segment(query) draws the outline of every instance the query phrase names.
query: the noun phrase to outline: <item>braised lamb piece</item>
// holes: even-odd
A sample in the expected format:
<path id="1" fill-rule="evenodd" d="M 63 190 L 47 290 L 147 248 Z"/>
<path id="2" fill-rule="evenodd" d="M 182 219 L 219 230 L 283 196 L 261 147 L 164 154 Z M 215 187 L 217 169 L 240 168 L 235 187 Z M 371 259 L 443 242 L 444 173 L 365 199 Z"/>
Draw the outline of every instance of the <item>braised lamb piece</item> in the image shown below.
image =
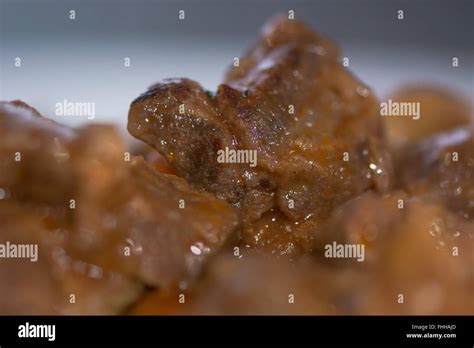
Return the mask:
<path id="1" fill-rule="evenodd" d="M 153 86 L 131 104 L 128 127 L 131 134 L 152 146 L 167 158 L 178 174 L 196 187 L 210 191 L 242 210 L 245 226 L 243 233 L 247 243 L 255 245 L 252 224 L 265 215 L 281 215 L 289 224 L 304 220 L 309 216 L 324 217 L 336 206 L 357 194 L 371 188 L 385 192 L 390 186 L 391 176 L 390 159 L 383 145 L 381 122 L 377 114 L 377 105 L 371 91 L 356 79 L 338 62 L 339 52 L 333 44 L 297 21 L 277 19 L 266 26 L 257 44 L 240 61 L 239 66 L 231 68 L 215 96 L 205 91 L 198 83 L 185 79 L 166 80 Z M 219 163 L 218 152 L 226 149 L 256 152 L 258 159 L 255 167 L 250 163 Z"/>

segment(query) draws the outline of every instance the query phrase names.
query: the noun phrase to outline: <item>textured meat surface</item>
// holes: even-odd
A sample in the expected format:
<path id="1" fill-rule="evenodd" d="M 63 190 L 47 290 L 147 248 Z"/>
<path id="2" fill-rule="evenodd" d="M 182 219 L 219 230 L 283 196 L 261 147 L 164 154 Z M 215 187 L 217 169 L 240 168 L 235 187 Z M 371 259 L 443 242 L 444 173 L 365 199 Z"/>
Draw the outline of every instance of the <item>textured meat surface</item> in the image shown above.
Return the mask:
<path id="1" fill-rule="evenodd" d="M 196 83 L 186 79 L 180 80 L 169 80 L 151 87 L 150 90 L 132 103 L 129 119 L 128 128 L 131 134 L 159 150 L 167 159 L 179 175 L 198 188 L 207 190 L 226 200 L 237 207 L 244 205 L 245 211 L 248 215 L 257 217 L 273 204 L 274 196 L 272 179 L 264 171 L 250 168 L 248 164 L 217 163 L 217 152 L 221 149 L 237 149 L 237 141 L 234 135 L 226 127 L 213 99 Z"/>
<path id="2" fill-rule="evenodd" d="M 219 86 L 215 96 L 205 92 L 197 83 L 187 80 L 169 80 L 155 85 L 131 104 L 128 127 L 131 134 L 154 147 L 167 158 L 178 174 L 194 185 L 214 193 L 241 208 L 246 227 L 271 210 L 278 214 L 282 213 L 291 223 L 301 221 L 311 216 L 323 218 L 336 206 L 357 194 L 371 188 L 383 191 L 390 187 L 391 177 L 390 157 L 384 147 L 375 99 L 369 89 L 345 70 L 339 62 L 338 50 L 328 41 L 297 21 L 277 19 L 266 26 L 259 41 L 228 73 L 223 84 Z M 218 151 L 226 148 L 234 150 L 256 151 L 258 161 L 255 167 L 245 163 L 218 163 Z M 244 228 L 244 234 L 253 232 Z"/>

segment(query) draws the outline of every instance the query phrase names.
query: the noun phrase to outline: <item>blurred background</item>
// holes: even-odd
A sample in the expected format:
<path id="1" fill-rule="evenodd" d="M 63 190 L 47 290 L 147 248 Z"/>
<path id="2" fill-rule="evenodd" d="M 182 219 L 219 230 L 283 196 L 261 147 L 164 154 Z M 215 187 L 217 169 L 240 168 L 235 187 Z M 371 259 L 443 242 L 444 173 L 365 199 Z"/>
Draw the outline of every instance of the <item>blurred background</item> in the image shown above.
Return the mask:
<path id="1" fill-rule="evenodd" d="M 0 100 L 21 99 L 39 110 L 43 115 L 69 125 L 76 125 L 90 121 L 84 116 L 55 116 L 55 104 L 64 100 L 75 102 L 94 102 L 96 106 L 96 122 L 116 122 L 124 129 L 130 102 L 155 82 L 166 77 L 189 77 L 199 82 L 208 90 L 215 90 L 228 66 L 254 43 L 263 24 L 273 16 L 293 10 L 296 18 L 302 19 L 318 31 L 332 38 L 342 50 L 342 55 L 349 58 L 349 68 L 381 97 L 403 84 L 424 82 L 444 85 L 473 99 L 473 35 L 474 1 L 468 0 L 395 0 L 325 0 L 299 1 L 251 0 L 234 1 L 212 0 L 161 1 L 157 0 L 99 0 L 91 1 L 45 0 L 0 0 Z M 453 68 L 452 57 L 459 57 L 459 67 Z M 179 10 L 184 10 L 185 20 L 179 20 Z M 404 20 L 398 20 L 398 10 L 403 10 Z M 123 66 L 125 57 L 130 58 L 130 67 Z M 16 57 L 21 58 L 21 67 L 15 67 Z M 75 10 L 75 20 L 70 20 L 70 10 Z"/>

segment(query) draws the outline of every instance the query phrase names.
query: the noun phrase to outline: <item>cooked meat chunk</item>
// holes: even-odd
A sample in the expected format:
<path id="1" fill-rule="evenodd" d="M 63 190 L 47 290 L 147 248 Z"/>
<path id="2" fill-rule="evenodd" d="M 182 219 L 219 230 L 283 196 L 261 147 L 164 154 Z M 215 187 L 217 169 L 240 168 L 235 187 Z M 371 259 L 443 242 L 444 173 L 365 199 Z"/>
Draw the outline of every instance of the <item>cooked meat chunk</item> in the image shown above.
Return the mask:
<path id="1" fill-rule="evenodd" d="M 358 264 L 356 258 L 330 259 L 326 258 L 325 253 L 325 247 L 334 242 L 341 244 L 359 244 L 364 245 L 364 263 L 359 264 L 376 263 L 380 254 L 383 250 L 374 247 L 379 245 L 384 247 L 385 243 L 379 243 L 380 240 L 385 240 L 391 232 L 392 227 L 402 218 L 405 211 L 405 205 L 409 203 L 407 194 L 401 191 L 391 193 L 382 197 L 372 191 L 368 191 L 352 199 L 335 209 L 324 223 L 315 226 L 308 222 L 308 228 L 312 228 L 315 230 L 313 240 L 314 246 L 314 252 L 317 257 L 326 262 L 331 262 L 342 263 L 346 262 Z M 302 228 L 307 227 L 303 225 Z"/>
<path id="2" fill-rule="evenodd" d="M 383 191 L 390 187 L 391 166 L 389 157 L 384 147 L 377 105 L 371 92 L 342 67 L 338 60 L 338 50 L 328 41 L 297 21 L 278 19 L 267 25 L 259 42 L 240 61 L 240 65 L 232 68 L 215 96 L 205 92 L 197 83 L 187 80 L 168 80 L 155 85 L 131 104 L 128 127 L 132 135 L 147 142 L 165 156 L 180 175 L 197 187 L 206 189 L 242 208 L 246 227 L 269 211 L 282 212 L 291 222 L 303 220 L 309 215 L 324 217 L 335 207 L 357 194 L 371 188 Z M 227 149 L 257 154 L 257 163 L 219 163 L 219 151 Z"/>
<path id="3" fill-rule="evenodd" d="M 219 114 L 214 102 L 197 83 L 184 79 L 182 80 L 168 80 L 163 84 L 156 85 L 134 102 L 131 108 L 128 127 L 131 134 L 144 141 L 156 148 L 164 155 L 179 175 L 200 189 L 205 189 L 228 201 L 235 206 L 240 206 L 249 201 L 244 207 L 248 215 L 258 217 L 273 204 L 272 179 L 262 170 L 249 168 L 249 164 L 217 163 L 217 151 L 228 148 L 236 151 L 236 139 L 224 125 L 222 118 Z"/>
<path id="4" fill-rule="evenodd" d="M 356 213 L 347 206 L 347 216 L 339 216 L 345 223 L 346 229 L 335 238 L 340 244 L 348 240 L 353 243 L 361 237 L 365 237 L 370 230 L 370 241 L 364 241 L 366 261 L 359 264 L 354 260 L 342 259 L 330 260 L 337 268 L 332 271 L 337 272 L 341 269 L 358 269 L 355 285 L 361 279 L 365 279 L 366 283 L 362 285 L 349 297 L 354 299 L 355 313 L 362 314 L 391 314 L 428 315 L 467 314 L 472 312 L 474 308 L 470 299 L 473 289 L 472 257 L 474 229 L 474 225 L 450 213 L 440 204 L 418 199 L 414 199 L 401 209 L 400 216 L 394 218 L 391 206 L 386 206 L 390 201 L 375 199 L 372 204 L 372 210 L 365 213 L 370 216 L 376 214 L 388 217 L 392 219 L 390 224 L 362 225 L 357 216 L 363 214 L 363 207 Z M 324 232 L 328 240 L 333 229 Z M 350 228 L 352 221 L 357 227 Z M 324 255 L 321 249 L 319 256 Z"/>
<path id="5" fill-rule="evenodd" d="M 94 125 L 71 131 L 43 118 L 24 103 L 2 103 L 0 118 L 0 161 L 5 170 L 0 173 L 0 204 L 15 204 L 18 211 L 5 213 L 3 217 L 8 228 L 0 230 L 0 238 L 7 241 L 9 237 L 37 240 L 42 244 L 54 232 L 62 242 L 57 246 L 40 246 L 43 261 L 37 272 L 32 268 L 32 277 L 57 270 L 66 281 L 71 275 L 72 281 L 65 286 L 97 301 L 109 291 L 91 284 L 86 288 L 87 282 L 76 280 L 76 276 L 62 263 L 58 266 L 50 259 L 61 249 L 65 260 L 78 267 L 92 265 L 105 274 L 119 274 L 126 291 L 131 280 L 157 287 L 179 286 L 184 287 L 198 275 L 202 267 L 214 253 L 235 236 L 238 220 L 238 213 L 226 203 L 210 194 L 193 190 L 183 179 L 158 172 L 141 157 L 130 157 L 119 135 L 112 126 Z M 108 301 L 116 301 L 112 297 L 94 309 L 84 302 L 84 307 L 56 309 L 68 313 L 106 313 L 117 312 L 121 309 L 110 308 Z M 42 294 L 45 298 L 54 297 L 63 285 L 49 280 L 44 282 L 45 292 L 52 288 L 56 294 Z M 25 272 L 15 275 L 15 281 L 22 282 L 30 270 L 25 268 Z M 120 281 L 105 285 L 115 292 L 113 285 L 120 291 Z M 45 227 L 46 232 L 34 228 L 35 223 Z M 21 161 L 16 161 L 15 152 L 21 153 Z M 31 219 L 22 223 L 21 218 L 30 215 Z M 9 279 L 3 271 L 1 280 Z M 46 301 L 44 307 L 57 303 Z M 49 313 L 46 307 L 37 310 Z M 16 308 L 21 312 L 21 301 Z M 33 306 L 31 313 L 37 311 Z M 25 267 L 22 262 L 18 267 Z"/>
<path id="6" fill-rule="evenodd" d="M 474 220 L 474 136 L 471 134 L 470 138 L 458 144 L 444 148 L 427 178 L 427 183 L 421 185 L 428 185 L 434 189 L 437 189 L 439 193 L 442 197 L 446 207 L 461 214 L 464 218 Z"/>
<path id="7" fill-rule="evenodd" d="M 0 102 L 0 186 L 11 199 L 17 199 L 25 201 L 34 201 L 52 204 L 66 204 L 72 185 L 66 143 L 74 135 L 73 131 L 52 121 L 42 118 L 38 112 L 23 102 L 16 101 L 10 103 Z"/>
<path id="8" fill-rule="evenodd" d="M 464 314 L 472 313 L 474 306 L 472 300 L 473 285 L 472 257 L 474 230 L 474 224 L 456 216 L 446 210 L 442 205 L 428 201 L 417 201 L 407 211 L 404 217 L 396 223 L 387 239 L 378 243 L 385 245 L 375 268 L 375 276 L 371 286 L 367 291 L 367 313 L 382 314 Z"/>
<path id="9" fill-rule="evenodd" d="M 75 250 L 79 250 L 83 258 L 94 260 L 100 264 L 109 264 L 114 268 L 138 277 L 148 285 L 166 287 L 177 285 L 184 287 L 198 275 L 204 263 L 229 240 L 235 237 L 234 232 L 238 224 L 237 213 L 224 202 L 209 194 L 193 191 L 184 180 L 171 175 L 162 174 L 154 170 L 140 157 L 134 159 L 129 167 L 123 167 L 123 177 L 117 176 L 120 167 L 112 166 L 116 171 L 105 178 L 103 187 L 97 185 L 98 180 L 91 180 L 88 171 L 84 171 L 78 181 L 86 183 L 78 194 L 78 233 L 72 243 Z M 84 161 L 97 160 L 95 156 L 85 156 Z M 83 168 L 89 168 L 80 161 L 75 162 Z"/>
<path id="10" fill-rule="evenodd" d="M 361 314 L 463 314 L 472 312 L 473 308 L 472 304 L 466 307 L 473 289 L 472 252 L 474 245 L 474 224 L 448 211 L 436 196 L 410 196 L 402 192 L 395 192 L 384 197 L 368 192 L 346 203 L 334 211 L 324 226 L 319 228 L 316 240 L 315 255 L 320 262 L 333 265 L 335 273 L 348 268 L 359 272 L 357 279 L 366 279 L 367 283 L 360 287 L 359 293 L 355 292 L 352 298 L 357 298 L 355 312 Z M 327 245 L 364 245 L 363 263 L 352 257 L 331 258 L 326 255 Z"/>
<path id="11" fill-rule="evenodd" d="M 416 85 L 399 88 L 399 89 L 387 97 L 387 100 L 391 100 L 398 103 L 418 103 L 420 107 L 420 114 L 418 120 L 411 117 L 384 117 L 384 123 L 389 144 L 393 147 L 398 147 L 408 143 L 459 127 L 468 125 L 472 120 L 471 118 L 474 112 L 469 106 L 468 102 L 461 97 L 443 88 L 430 86 Z"/>
<path id="12" fill-rule="evenodd" d="M 69 235 L 74 234 L 73 215 L 68 204 L 73 197 L 75 189 L 74 174 L 70 156 L 69 143 L 75 136 L 75 132 L 43 117 L 34 109 L 22 102 L 16 101 L 9 103 L 0 102 L 0 204 L 1 222 L 0 239 L 2 244 L 38 244 L 38 262 L 15 258 L 0 259 L 1 301 L 1 314 L 114 314 L 123 312 L 141 293 L 141 285 L 129 277 L 104 269 L 93 263 L 87 263 L 83 260 L 71 257 L 67 247 Z"/>
<path id="13" fill-rule="evenodd" d="M 0 258 L 0 315 L 38 315 L 61 314 L 121 314 L 142 294 L 142 285 L 136 281 L 119 273 L 106 270 L 95 264 L 71 257 L 66 250 L 67 238 L 71 231 L 66 227 L 54 228 L 48 221 L 51 208 L 26 208 L 16 203 L 0 201 L 0 244 L 8 250 L 23 248 L 24 257 Z"/>
<path id="14" fill-rule="evenodd" d="M 448 132 L 439 134 L 404 146 L 397 156 L 399 185 L 416 194 L 435 194 L 441 196 L 446 207 L 458 213 L 467 219 L 474 219 L 474 137 L 471 129 L 461 128 Z"/>

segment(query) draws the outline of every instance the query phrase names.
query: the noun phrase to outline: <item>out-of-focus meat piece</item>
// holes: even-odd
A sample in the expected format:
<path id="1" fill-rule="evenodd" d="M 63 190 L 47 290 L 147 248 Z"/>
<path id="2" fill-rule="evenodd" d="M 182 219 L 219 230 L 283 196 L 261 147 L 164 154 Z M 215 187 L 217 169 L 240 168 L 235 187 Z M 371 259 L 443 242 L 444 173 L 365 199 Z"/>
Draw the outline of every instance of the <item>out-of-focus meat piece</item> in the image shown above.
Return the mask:
<path id="1" fill-rule="evenodd" d="M 105 272 L 116 272 L 153 286 L 165 287 L 174 285 L 185 286 L 194 279 L 208 259 L 233 236 L 238 224 L 237 212 L 225 202 L 208 193 L 192 190 L 183 179 L 156 171 L 140 157 L 127 160 L 128 155 L 122 139 L 112 126 L 99 125 L 85 126 L 61 137 L 61 144 L 67 154 L 61 161 L 55 159 L 56 148 L 50 144 L 60 127 L 41 117 L 22 104 L 3 104 L 1 119 L 2 130 L 9 136 L 0 138 L 0 155 L 10 170 L 2 175 L 0 200 L 18 204 L 23 208 L 43 211 L 43 222 L 49 229 L 59 231 L 64 234 L 63 247 L 69 258 L 98 266 Z M 27 154 L 20 163 L 31 179 L 26 179 L 9 158 L 14 155 L 14 150 Z M 21 225 L 12 225 L 12 232 L 18 226 L 18 235 L 33 233 Z M 24 129 L 28 135 L 37 135 L 41 145 L 33 145 L 35 140 L 22 137 Z M 23 129 L 15 123 L 26 123 Z M 17 214 L 12 221 L 22 218 Z M 49 191 L 55 191 L 54 195 L 49 195 Z"/>
<path id="2" fill-rule="evenodd" d="M 437 188 L 445 203 L 446 207 L 461 214 L 464 218 L 474 220 L 474 139 L 472 135 L 469 139 L 457 145 L 447 147 L 440 155 L 434 168 L 427 178 L 429 187 Z"/>
<path id="3" fill-rule="evenodd" d="M 221 255 L 212 262 L 201 280 L 188 291 L 163 292 L 159 290 L 151 293 L 133 309 L 133 314 L 219 314 L 223 315 L 280 314 L 403 314 L 418 315 L 447 314 L 470 314 L 474 308 L 470 297 L 474 289 L 472 263 L 474 224 L 446 210 L 441 202 L 432 197 L 411 197 L 401 191 L 384 196 L 369 191 L 336 209 L 325 223 L 316 224 L 314 260 L 303 257 L 291 262 L 281 258 L 265 257 L 249 249 L 241 249 L 239 256 Z M 364 261 L 358 262 L 354 257 L 326 258 L 324 245 L 332 243 L 343 244 L 364 244 Z M 184 301 L 180 300 L 179 294 L 185 294 Z M 287 302 L 294 295 L 294 303 Z M 399 204 L 399 200 L 403 200 L 403 209 Z"/>
<path id="4" fill-rule="evenodd" d="M 192 191 L 184 180 L 176 177 L 156 172 L 141 158 L 135 158 L 129 168 L 123 167 L 124 178 L 106 180 L 107 186 L 97 188 L 92 180 L 87 181 L 88 173 L 84 171 L 83 182 L 89 182 L 90 188 L 84 187 L 78 196 L 78 216 L 79 232 L 73 244 L 76 249 L 80 249 L 83 258 L 87 258 L 138 277 L 149 285 L 165 287 L 178 285 L 184 287 L 198 275 L 204 263 L 232 237 L 238 224 L 237 213 L 224 202 L 209 194 Z M 127 256 L 126 249 L 131 251 Z M 115 167 L 115 171 L 121 170 Z"/>
<path id="5" fill-rule="evenodd" d="M 242 315 L 257 315 L 312 314 L 327 313 L 331 311 L 330 304 L 323 298 L 317 297 L 318 289 L 315 289 L 313 281 L 317 279 L 309 266 L 304 268 L 302 264 L 294 265 L 282 260 L 264 259 L 250 255 L 240 259 L 231 256 L 218 260 L 212 264 L 205 277 L 194 295 L 189 309 L 189 313 L 219 315 L 229 314 Z"/>
<path id="6" fill-rule="evenodd" d="M 382 197 L 371 190 L 350 200 L 334 210 L 326 221 L 322 224 L 314 226 L 308 221 L 308 227 L 303 224 L 301 228 L 314 228 L 313 244 L 314 252 L 319 258 L 325 260 L 325 246 L 334 242 L 341 244 L 359 244 L 364 245 L 364 263 L 375 263 L 383 250 L 379 247 L 386 245 L 381 241 L 386 241 L 387 236 L 391 233 L 392 226 L 402 219 L 404 212 L 404 207 L 408 202 L 408 196 L 403 192 L 399 191 L 393 192 Z M 327 261 L 345 262 L 349 259 L 327 259 Z M 349 262 L 357 264 L 357 260 L 353 257 Z"/>
<path id="7" fill-rule="evenodd" d="M 474 224 L 449 212 L 435 196 L 412 197 L 400 192 L 385 197 L 381 197 L 372 193 L 367 193 L 348 202 L 334 211 L 323 227 L 319 229 L 315 254 L 320 261 L 335 265 L 334 273 L 346 268 L 357 269 L 371 279 L 358 290 L 362 291 L 353 295 L 358 299 L 354 304 L 357 313 L 372 314 L 462 314 L 472 312 L 472 305 L 466 307 L 473 289 L 472 257 L 474 230 Z M 338 244 L 364 244 L 364 261 L 359 263 L 353 258 L 326 258 L 325 246 L 334 242 Z M 403 303 L 398 303 L 400 294 L 403 295 Z M 401 207 L 399 199 L 403 201 L 403 209 Z"/>
<path id="8" fill-rule="evenodd" d="M 385 249 L 378 261 L 375 272 L 375 278 L 367 291 L 366 313 L 383 314 L 471 314 L 474 309 L 472 294 L 474 290 L 474 274 L 472 269 L 474 244 L 474 224 L 447 212 L 441 205 L 435 205 L 425 202 L 421 202 L 413 205 L 407 212 L 405 218 L 395 225 L 389 238 L 385 243 Z M 401 298 L 403 294 L 403 303 L 398 303 Z"/>
<path id="9" fill-rule="evenodd" d="M 33 262 L 28 258 L 0 258 L 0 315 L 94 314 L 120 314 L 138 298 L 142 291 L 142 286 L 136 281 L 117 273 L 108 271 L 94 264 L 90 264 L 73 258 L 66 252 L 65 247 L 69 232 L 65 226 L 59 229 L 51 229 L 47 221 L 48 209 L 37 210 L 27 209 L 14 203 L 0 201 L 0 244 L 5 245 L 37 245 L 37 261 Z"/>
<path id="10" fill-rule="evenodd" d="M 52 121 L 42 118 L 38 112 L 21 101 L 8 102 L 0 102 L 0 186 L 11 199 L 15 199 L 42 202 L 50 204 L 66 204 L 65 199 L 72 186 L 68 159 L 69 154 L 65 144 L 73 135 L 72 131 Z"/>
<path id="11" fill-rule="evenodd" d="M 204 278 L 195 288 L 189 302 L 181 309 L 180 314 L 236 315 L 264 315 L 327 314 L 335 311 L 328 299 L 328 295 L 323 289 L 314 287 L 315 282 L 318 278 L 312 263 L 304 263 L 292 264 L 286 261 L 267 258 L 249 253 L 241 259 L 231 256 L 221 256 L 211 264 Z"/>
<path id="12" fill-rule="evenodd" d="M 292 221 L 301 221 L 310 214 L 323 218 L 336 206 L 362 191 L 372 188 L 383 191 L 390 187 L 391 168 L 390 159 L 381 139 L 381 123 L 376 102 L 371 92 L 342 67 L 338 60 L 337 50 L 332 44 L 297 21 L 278 19 L 267 25 L 259 42 L 241 61 L 241 65 L 230 70 L 224 83 L 219 88 L 216 96 L 209 95 L 197 83 L 187 80 L 171 80 L 154 86 L 132 103 L 129 114 L 128 130 L 134 136 L 143 140 L 161 152 L 184 178 L 194 185 L 214 193 L 242 209 L 246 227 L 271 209 L 279 210 Z M 218 151 L 227 148 L 231 150 L 257 151 L 257 167 L 252 167 L 248 164 L 218 163 Z"/>
<path id="13" fill-rule="evenodd" d="M 470 129 L 461 128 L 450 132 L 440 134 L 406 146 L 401 151 L 397 158 L 400 186 L 417 195 L 429 193 L 441 196 L 447 208 L 457 212 L 465 218 L 474 219 L 474 136 Z"/>
<path id="14" fill-rule="evenodd" d="M 397 147 L 410 142 L 416 141 L 434 134 L 447 131 L 473 122 L 474 112 L 470 110 L 468 102 L 457 95 L 445 89 L 439 87 L 417 86 L 409 86 L 398 90 L 387 98 L 394 102 L 409 103 L 420 103 L 420 118 L 415 120 L 411 117 L 384 117 L 384 123 L 387 130 L 387 135 L 388 141 L 392 147 Z"/>
<path id="15" fill-rule="evenodd" d="M 73 164 L 77 183 L 77 232 L 71 246 L 79 252 L 82 258 L 91 260 L 100 264 L 138 277 L 149 285 L 166 287 L 178 284 L 184 286 L 198 275 L 203 264 L 232 237 L 238 223 L 237 213 L 224 201 L 217 199 L 209 193 L 193 191 L 184 180 L 175 176 L 159 173 L 146 163 L 142 157 L 135 158 L 129 163 L 123 160 L 124 146 L 117 133 L 110 127 L 93 126 L 80 131 L 75 141 L 71 143 L 71 150 L 74 160 Z"/>

